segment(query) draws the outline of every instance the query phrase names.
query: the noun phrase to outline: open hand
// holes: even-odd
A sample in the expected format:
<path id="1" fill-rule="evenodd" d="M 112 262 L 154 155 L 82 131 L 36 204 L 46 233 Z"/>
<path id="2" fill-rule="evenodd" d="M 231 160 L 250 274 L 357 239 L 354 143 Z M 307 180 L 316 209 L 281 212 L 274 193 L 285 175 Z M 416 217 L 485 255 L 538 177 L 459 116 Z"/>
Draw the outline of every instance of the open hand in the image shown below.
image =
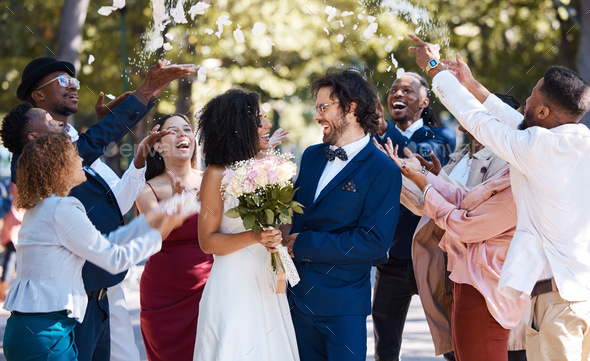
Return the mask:
<path id="1" fill-rule="evenodd" d="M 449 70 L 464 86 L 468 86 L 475 81 L 476 81 L 472 74 L 470 69 L 466 62 L 462 58 L 458 52 L 456 55 L 456 62 L 450 60 L 444 59 L 440 62 L 447 66 L 447 70 Z"/>
<path id="2" fill-rule="evenodd" d="M 139 169 L 143 167 L 151 149 L 152 149 L 154 144 L 159 141 L 163 137 L 174 132 L 169 130 L 158 131 L 161 125 L 155 125 L 152 129 L 147 137 L 144 138 L 140 143 L 138 147 L 137 153 L 134 160 L 134 164 L 137 169 Z"/>
<path id="3" fill-rule="evenodd" d="M 172 195 L 179 194 L 180 194 L 187 190 L 186 186 L 183 185 L 180 180 L 176 178 L 172 172 L 168 171 L 167 172 L 167 173 L 170 179 L 172 190 Z"/>
<path id="4" fill-rule="evenodd" d="M 273 148 L 281 144 L 287 137 L 287 136 L 290 132 L 291 131 L 286 131 L 281 128 L 278 128 L 272 135 L 269 140 L 269 144 L 271 148 Z"/>
<path id="5" fill-rule="evenodd" d="M 442 166 L 440 162 L 433 151 L 430 152 L 430 157 L 432 161 L 430 162 L 418 154 L 414 154 L 415 158 L 417 158 L 422 166 L 426 168 L 424 169 L 436 175 L 438 175 L 439 174 L 442 168 Z"/>
<path id="6" fill-rule="evenodd" d="M 199 67 L 192 64 L 170 65 L 169 61 L 165 60 L 159 60 L 157 64 L 150 67 L 144 80 L 138 89 L 148 100 L 152 97 L 158 97 L 162 92 L 173 80 L 181 78 L 190 74 L 199 69 Z"/>
<path id="7" fill-rule="evenodd" d="M 122 94 L 116 98 L 112 100 L 106 104 L 103 104 L 105 96 L 103 92 L 100 92 L 98 99 L 95 105 L 95 111 L 98 122 L 110 113 L 110 112 L 130 96 L 133 93 L 129 91 Z"/>

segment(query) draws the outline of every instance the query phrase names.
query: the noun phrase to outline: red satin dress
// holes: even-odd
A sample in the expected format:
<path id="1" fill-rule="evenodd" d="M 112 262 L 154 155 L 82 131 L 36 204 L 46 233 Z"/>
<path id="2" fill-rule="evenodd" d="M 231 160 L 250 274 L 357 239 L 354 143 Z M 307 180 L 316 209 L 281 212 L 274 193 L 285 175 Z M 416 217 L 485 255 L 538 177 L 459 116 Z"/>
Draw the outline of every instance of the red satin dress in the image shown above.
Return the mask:
<path id="1" fill-rule="evenodd" d="M 169 236 L 163 241 L 161 251 L 150 257 L 146 263 L 140 282 L 140 301 L 141 307 L 140 320 L 143 339 L 149 361 L 192 361 L 195 343 L 199 304 L 205 284 L 209 276 L 213 261 L 213 256 L 205 254 L 200 248 L 198 241 L 198 215 L 195 215 L 185 221 L 182 226 L 171 232 Z"/>

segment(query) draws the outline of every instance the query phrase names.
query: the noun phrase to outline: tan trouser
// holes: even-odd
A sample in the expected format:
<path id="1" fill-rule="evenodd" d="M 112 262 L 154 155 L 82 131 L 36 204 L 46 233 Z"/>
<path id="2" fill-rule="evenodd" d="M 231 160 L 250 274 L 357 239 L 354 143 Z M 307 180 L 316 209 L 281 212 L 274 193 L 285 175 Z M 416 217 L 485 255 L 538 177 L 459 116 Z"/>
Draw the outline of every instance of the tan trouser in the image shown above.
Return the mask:
<path id="1" fill-rule="evenodd" d="M 558 292 L 554 291 L 536 296 L 531 299 L 531 319 L 527 328 L 526 341 L 526 352 L 528 360 L 537 361 L 553 360 L 566 361 L 590 361 L 590 301 L 572 302 L 562 299 Z"/>

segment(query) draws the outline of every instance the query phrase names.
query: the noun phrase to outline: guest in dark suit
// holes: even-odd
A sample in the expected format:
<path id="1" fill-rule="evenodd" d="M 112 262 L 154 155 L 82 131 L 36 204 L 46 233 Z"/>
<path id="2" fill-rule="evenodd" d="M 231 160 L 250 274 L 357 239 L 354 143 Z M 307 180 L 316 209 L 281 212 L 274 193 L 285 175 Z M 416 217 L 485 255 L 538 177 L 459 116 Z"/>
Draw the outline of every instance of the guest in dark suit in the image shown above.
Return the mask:
<path id="1" fill-rule="evenodd" d="M 357 70 L 349 69 L 342 72 L 329 73 L 313 82 L 312 91 L 316 98 L 316 110 L 314 118 L 323 129 L 323 143 L 309 147 L 303 155 L 296 185 L 296 200 L 304 205 L 304 215 L 295 215 L 291 234 L 286 238 L 302 281 L 288 292 L 301 361 L 335 360 L 342 361 L 358 361 L 366 359 L 366 316 L 370 313 L 371 297 L 370 273 L 372 264 L 385 256 L 396 228 L 401 186 L 400 172 L 392 167 L 385 156 L 370 140 L 370 133 L 377 127 L 376 102 L 376 88 Z"/>
<path id="2" fill-rule="evenodd" d="M 402 205 L 400 210 L 397 229 L 393 237 L 387 263 L 377 265 L 375 289 L 372 313 L 375 337 L 375 360 L 398 360 L 400 355 L 403 329 L 412 296 L 418 294 L 411 256 L 412 239 L 420 218 Z M 382 121 L 375 137 L 376 141 L 381 144 L 386 143 L 388 137 L 398 148 L 398 156 L 405 157 L 403 150 L 406 147 L 430 160 L 430 153 L 434 152 L 443 165 L 448 162 L 450 153 L 454 150 L 456 144 L 454 133 L 450 129 L 440 126 L 429 105 L 429 90 L 427 81 L 416 73 L 406 73 L 401 77 L 396 79 L 389 91 L 387 104 L 394 123 Z"/>
<path id="3" fill-rule="evenodd" d="M 99 231 L 106 234 L 125 223 L 117 200 L 109 185 L 101 175 L 90 167 L 103 153 L 105 148 L 112 142 L 117 142 L 146 115 L 156 98 L 168 85 L 171 81 L 195 71 L 190 67 L 167 67 L 161 62 L 149 69 L 144 81 L 137 90 L 116 107 L 110 106 L 102 120 L 91 127 L 77 139 L 75 143 L 82 158 L 87 181 L 72 189 L 70 195 L 79 199 L 86 209 L 88 217 Z M 22 75 L 22 81 L 17 91 L 17 96 L 23 100 L 27 99 L 39 108 L 30 113 L 25 104 L 21 104 L 22 112 L 15 112 L 23 116 L 6 117 L 3 122 L 2 137 L 5 144 L 11 144 L 9 150 L 13 151 L 12 168 L 12 179 L 16 182 L 16 163 L 18 155 L 28 141 L 48 132 L 64 132 L 68 130 L 67 117 L 78 111 L 78 98 L 77 91 L 81 84 L 75 77 L 75 70 L 72 64 L 47 57 L 34 59 L 26 66 Z M 119 283 L 124 279 L 126 272 L 114 276 L 88 261 L 83 268 L 83 278 L 88 297 L 88 304 L 83 323 L 77 323 L 75 330 L 75 340 L 79 351 L 78 358 L 81 361 L 111 360 L 110 340 L 109 304 L 106 295 L 106 289 Z"/>

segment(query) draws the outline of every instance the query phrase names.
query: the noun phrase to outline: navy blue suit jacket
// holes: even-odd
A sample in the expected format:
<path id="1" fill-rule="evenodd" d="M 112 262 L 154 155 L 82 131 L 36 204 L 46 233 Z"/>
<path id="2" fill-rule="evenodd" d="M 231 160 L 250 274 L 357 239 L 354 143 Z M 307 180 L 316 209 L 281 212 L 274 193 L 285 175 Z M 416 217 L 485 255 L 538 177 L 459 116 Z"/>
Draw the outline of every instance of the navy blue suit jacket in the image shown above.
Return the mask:
<path id="1" fill-rule="evenodd" d="M 369 142 L 323 190 L 314 202 L 314 198 L 319 180 L 327 162 L 323 144 L 311 146 L 303 154 L 298 178 L 295 185 L 298 189 L 294 198 L 305 206 L 303 214 L 295 214 L 291 233 L 299 233 L 294 244 L 294 260 L 301 278 L 300 283 L 288 292 L 289 300 L 309 315 L 324 316 L 364 315 L 370 314 L 371 300 L 370 271 L 374 261 L 384 257 L 391 244 L 398 218 L 401 183 L 401 172 L 390 159 Z"/>
<path id="2" fill-rule="evenodd" d="M 398 156 L 405 158 L 403 151 L 403 147 L 407 147 L 413 152 L 422 155 L 425 159 L 430 160 L 430 151 L 433 151 L 443 166 L 450 160 L 449 155 L 454 151 L 456 144 L 456 140 L 453 131 L 445 127 L 440 127 L 432 128 L 424 126 L 416 130 L 409 139 L 402 134 L 390 121 L 388 125 L 383 141 L 379 137 L 375 137 L 379 143 L 384 144 L 389 137 L 392 141 L 393 145 L 398 145 Z M 415 215 L 402 205 L 400 209 L 398 224 L 400 225 L 396 230 L 389 253 L 391 258 L 411 260 L 411 246 L 414 232 L 421 217 Z"/>
<path id="3" fill-rule="evenodd" d="M 143 118 L 151 108 L 153 104 L 146 108 L 134 96 L 130 96 L 100 121 L 90 127 L 85 133 L 81 134 L 75 144 L 82 159 L 84 167 L 89 166 L 104 153 L 104 149 L 112 142 L 119 142 L 127 132 Z M 125 223 L 115 197 L 105 180 L 93 171 L 86 171 L 87 181 L 72 189 L 70 195 L 79 199 L 86 209 L 87 215 L 96 228 L 103 234 L 107 234 Z M 119 274 L 114 275 L 87 261 L 82 270 L 82 275 L 86 291 L 92 291 L 113 286 L 121 282 L 126 275 L 126 271 Z M 18 155 L 14 154 L 12 161 L 12 179 L 16 184 L 16 167 Z"/>

